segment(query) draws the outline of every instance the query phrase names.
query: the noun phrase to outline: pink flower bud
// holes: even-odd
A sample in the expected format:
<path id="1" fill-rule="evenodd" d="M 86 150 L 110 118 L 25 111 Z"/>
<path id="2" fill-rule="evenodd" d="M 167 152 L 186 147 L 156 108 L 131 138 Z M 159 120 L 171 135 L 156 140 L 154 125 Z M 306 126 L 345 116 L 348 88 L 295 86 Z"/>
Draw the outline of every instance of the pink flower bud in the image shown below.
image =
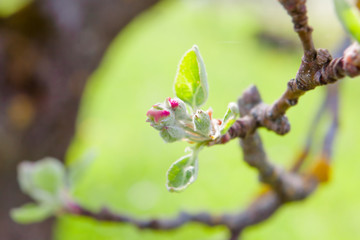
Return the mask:
<path id="1" fill-rule="evenodd" d="M 345 50 L 344 55 L 344 69 L 347 75 L 354 77 L 355 76 L 358 74 L 358 70 L 360 67 L 360 45 L 357 43 L 355 43 L 353 44 Z"/>
<path id="2" fill-rule="evenodd" d="M 170 97 L 168 98 L 167 99 L 167 100 L 171 108 L 175 110 L 179 105 L 179 102 L 175 99 L 171 99 Z"/>
<path id="3" fill-rule="evenodd" d="M 149 110 L 146 115 L 149 119 L 153 120 L 155 123 L 159 123 L 162 120 L 168 117 L 169 115 L 170 117 L 170 112 L 166 110 L 157 110 L 152 108 L 152 109 Z"/>
<path id="4" fill-rule="evenodd" d="M 166 109 L 171 110 L 175 113 L 175 117 L 177 120 L 181 120 L 186 119 L 190 120 L 192 118 L 188 115 L 187 110 L 185 104 L 183 101 L 177 98 L 172 98 L 168 97 L 170 98 L 166 98 L 164 105 L 166 106 Z"/>

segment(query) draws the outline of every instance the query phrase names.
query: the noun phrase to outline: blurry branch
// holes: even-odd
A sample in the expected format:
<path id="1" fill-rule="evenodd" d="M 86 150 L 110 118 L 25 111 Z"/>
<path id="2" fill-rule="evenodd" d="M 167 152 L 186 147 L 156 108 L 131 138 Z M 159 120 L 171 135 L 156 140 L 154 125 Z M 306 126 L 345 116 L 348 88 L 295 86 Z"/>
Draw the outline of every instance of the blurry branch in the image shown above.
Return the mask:
<path id="1" fill-rule="evenodd" d="M 166 230 L 176 229 L 190 222 L 197 222 L 209 226 L 217 226 L 222 225 L 227 227 L 230 231 L 231 235 L 231 239 L 237 239 L 237 238 L 244 228 L 258 223 L 265 220 L 273 214 L 281 204 L 281 201 L 275 192 L 269 191 L 257 198 L 244 210 L 238 213 L 233 214 L 211 215 L 206 212 L 194 214 L 184 212 L 180 213 L 177 217 L 171 218 L 155 219 L 157 218 L 146 220 L 115 213 L 106 208 L 101 209 L 99 212 L 95 213 L 74 202 L 68 202 L 65 210 L 66 212 L 74 215 L 90 217 L 96 220 L 101 221 L 114 222 L 129 223 L 141 229 Z"/>
<path id="2" fill-rule="evenodd" d="M 326 100 L 328 109 L 329 109 L 331 113 L 331 117 L 332 121 L 330 126 L 325 137 L 322 150 L 323 150 L 323 155 L 327 157 L 325 158 L 331 160 L 333 145 L 334 145 L 335 135 L 338 128 L 339 122 L 339 85 L 337 84 L 328 88 Z"/>
<path id="3" fill-rule="evenodd" d="M 323 146 L 321 150 L 321 154 L 322 158 L 329 163 L 331 158 L 332 154 L 333 143 L 335 139 L 335 135 L 338 128 L 339 115 L 338 111 L 339 97 L 339 83 L 327 87 L 326 95 L 315 116 L 310 127 L 306 138 L 305 145 L 295 162 L 291 169 L 294 172 L 298 172 L 305 161 L 309 154 L 314 141 L 316 129 L 318 128 L 321 118 L 325 115 L 326 111 L 330 111 L 331 117 L 331 124 L 328 129 L 324 138 L 323 142 Z"/>
<path id="4" fill-rule="evenodd" d="M 314 141 L 314 137 L 316 130 L 318 127 L 321 119 L 325 113 L 327 109 L 328 103 L 328 98 L 326 98 L 319 107 L 313 120 L 312 121 L 307 134 L 304 147 L 303 147 L 302 151 L 297 157 L 291 169 L 291 171 L 296 172 L 298 172 L 305 161 L 309 154 Z"/>
<path id="5" fill-rule="evenodd" d="M 316 183 L 311 179 L 305 179 L 298 175 L 290 172 L 287 172 L 272 164 L 268 158 L 263 147 L 261 139 L 258 133 L 255 132 L 239 140 L 243 151 L 244 161 L 248 163 L 251 166 L 257 169 L 259 173 L 260 179 L 263 183 L 270 185 L 272 189 L 276 192 L 283 201 L 288 201 L 302 199 L 308 195 L 316 187 Z M 244 92 L 242 98 L 239 99 L 239 106 L 240 114 L 243 115 L 248 114 L 254 106 L 261 103 L 260 95 L 255 87 L 251 87 Z"/>

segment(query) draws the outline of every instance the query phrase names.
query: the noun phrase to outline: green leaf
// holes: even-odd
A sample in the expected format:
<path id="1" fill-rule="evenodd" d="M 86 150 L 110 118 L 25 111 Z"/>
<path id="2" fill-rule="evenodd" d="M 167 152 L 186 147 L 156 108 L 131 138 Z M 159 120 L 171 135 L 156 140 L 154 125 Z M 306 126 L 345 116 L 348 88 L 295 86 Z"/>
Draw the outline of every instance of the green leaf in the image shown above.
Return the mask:
<path id="1" fill-rule="evenodd" d="M 203 111 L 204 110 L 198 110 L 197 109 L 196 114 L 193 115 L 193 122 L 195 127 L 195 131 L 200 133 L 203 135 L 208 136 L 211 130 L 211 122 L 210 117 L 208 113 Z"/>
<path id="2" fill-rule="evenodd" d="M 183 101 L 188 104 L 194 109 L 198 108 L 206 102 L 208 95 L 208 89 L 207 76 L 204 63 L 201 56 L 197 46 L 195 44 L 190 50 L 186 52 L 182 58 L 178 67 L 177 73 L 174 86 L 176 96 Z"/>
<path id="3" fill-rule="evenodd" d="M 228 121 L 223 124 L 222 128 L 220 134 L 221 132 L 221 135 L 227 134 L 226 133 L 236 121 L 236 119 L 232 119 Z"/>
<path id="4" fill-rule="evenodd" d="M 53 214 L 53 209 L 48 206 L 44 205 L 38 205 L 33 203 L 29 203 L 18 208 L 10 210 L 10 215 L 13 220 L 18 223 L 25 224 L 33 223 L 42 221 L 49 217 Z"/>
<path id="5" fill-rule="evenodd" d="M 181 139 L 185 136 L 185 132 L 181 127 L 175 126 L 166 126 L 168 127 L 164 128 L 160 131 L 160 135 L 163 139 L 164 141 L 169 143 L 177 141 Z"/>
<path id="6" fill-rule="evenodd" d="M 221 128 L 221 133 L 222 135 L 226 133 L 229 129 L 236 121 L 236 119 L 239 113 L 238 108 L 236 104 L 237 103 L 230 103 L 228 106 L 228 108 L 224 116 L 223 121 Z"/>
<path id="7" fill-rule="evenodd" d="M 344 27 L 354 39 L 358 42 L 360 42 L 360 15 L 359 11 L 355 6 L 351 6 L 346 0 L 334 0 L 335 8 L 339 19 Z"/>
<path id="8" fill-rule="evenodd" d="M 196 156 L 195 157 L 193 153 L 188 155 L 184 156 L 172 164 L 167 173 L 167 189 L 171 192 L 179 192 L 183 190 L 196 180 L 198 171 L 198 160 Z"/>
<path id="9" fill-rule="evenodd" d="M 45 158 L 36 162 L 24 162 L 19 165 L 18 170 L 18 180 L 22 191 L 27 194 L 40 203 L 44 204 L 55 205 L 59 204 L 60 200 L 60 192 L 65 186 L 65 170 L 63 165 L 57 159 L 51 158 Z"/>

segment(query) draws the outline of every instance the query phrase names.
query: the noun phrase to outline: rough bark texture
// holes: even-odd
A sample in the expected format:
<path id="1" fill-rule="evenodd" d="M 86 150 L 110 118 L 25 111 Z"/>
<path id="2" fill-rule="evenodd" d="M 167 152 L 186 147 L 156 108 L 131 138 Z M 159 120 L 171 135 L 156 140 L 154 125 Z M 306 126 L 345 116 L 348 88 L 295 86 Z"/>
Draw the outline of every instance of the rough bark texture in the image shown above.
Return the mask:
<path id="1" fill-rule="evenodd" d="M 50 155 L 62 159 L 74 133 L 76 118 L 83 89 L 88 78 L 98 65 L 107 47 L 112 40 L 127 23 L 142 11 L 155 4 L 159 0 L 105 0 L 101 1 L 91 0 L 38 0 L 31 3 L 25 8 L 8 18 L 0 20 L 0 135 L 0 215 L 1 239 L 34 239 L 38 240 L 51 238 L 50 223 L 36 224 L 29 226 L 21 226 L 12 222 L 9 217 L 9 209 L 25 202 L 26 198 L 19 192 L 16 180 L 16 165 L 23 159 L 34 160 Z"/>

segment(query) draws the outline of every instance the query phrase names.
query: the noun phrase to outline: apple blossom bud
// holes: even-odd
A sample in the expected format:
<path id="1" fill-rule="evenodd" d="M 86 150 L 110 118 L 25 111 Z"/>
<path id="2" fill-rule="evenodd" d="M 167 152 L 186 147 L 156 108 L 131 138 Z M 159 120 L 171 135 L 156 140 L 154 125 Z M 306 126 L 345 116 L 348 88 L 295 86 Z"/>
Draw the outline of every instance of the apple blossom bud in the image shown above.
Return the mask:
<path id="1" fill-rule="evenodd" d="M 173 98 L 173 99 L 169 97 L 169 98 L 166 99 L 165 103 L 166 107 L 173 110 L 175 114 L 175 118 L 178 120 L 189 118 L 189 115 L 188 115 L 185 103 L 181 100 L 177 98 Z"/>
<path id="2" fill-rule="evenodd" d="M 181 140 L 185 135 L 185 131 L 181 128 L 177 126 L 168 126 L 170 127 L 165 127 L 160 131 L 160 135 L 166 143 L 167 142 L 173 142 L 179 140 Z"/>
<path id="3" fill-rule="evenodd" d="M 169 126 L 174 124 L 175 122 L 174 114 L 171 110 L 167 110 L 163 104 L 156 104 L 149 110 L 148 111 L 146 115 L 148 118 L 146 121 L 151 123 L 151 127 L 152 126 L 158 130 L 160 130 L 165 126 Z"/>
<path id="4" fill-rule="evenodd" d="M 230 102 L 228 106 L 228 107 L 231 111 L 232 112 L 235 114 L 239 114 L 239 109 L 237 104 L 233 102 Z"/>
<path id="5" fill-rule="evenodd" d="M 165 100 L 167 100 L 166 102 L 167 106 L 173 109 L 174 110 L 178 108 L 179 104 L 178 100 L 176 99 L 172 99 L 169 97 Z"/>
<path id="6" fill-rule="evenodd" d="M 360 51 L 360 45 L 357 43 L 353 43 L 352 45 L 345 50 L 344 55 L 343 61 L 344 63 L 344 69 L 347 75 L 351 76 L 352 77 L 356 76 L 358 74 L 358 70 L 360 66 L 360 59 L 359 55 Z"/>
<path id="7" fill-rule="evenodd" d="M 203 111 L 204 110 L 197 110 L 196 114 L 194 114 L 193 119 L 194 126 L 196 131 L 206 136 L 207 136 L 210 134 L 211 128 L 211 122 L 210 117 L 208 113 Z"/>

